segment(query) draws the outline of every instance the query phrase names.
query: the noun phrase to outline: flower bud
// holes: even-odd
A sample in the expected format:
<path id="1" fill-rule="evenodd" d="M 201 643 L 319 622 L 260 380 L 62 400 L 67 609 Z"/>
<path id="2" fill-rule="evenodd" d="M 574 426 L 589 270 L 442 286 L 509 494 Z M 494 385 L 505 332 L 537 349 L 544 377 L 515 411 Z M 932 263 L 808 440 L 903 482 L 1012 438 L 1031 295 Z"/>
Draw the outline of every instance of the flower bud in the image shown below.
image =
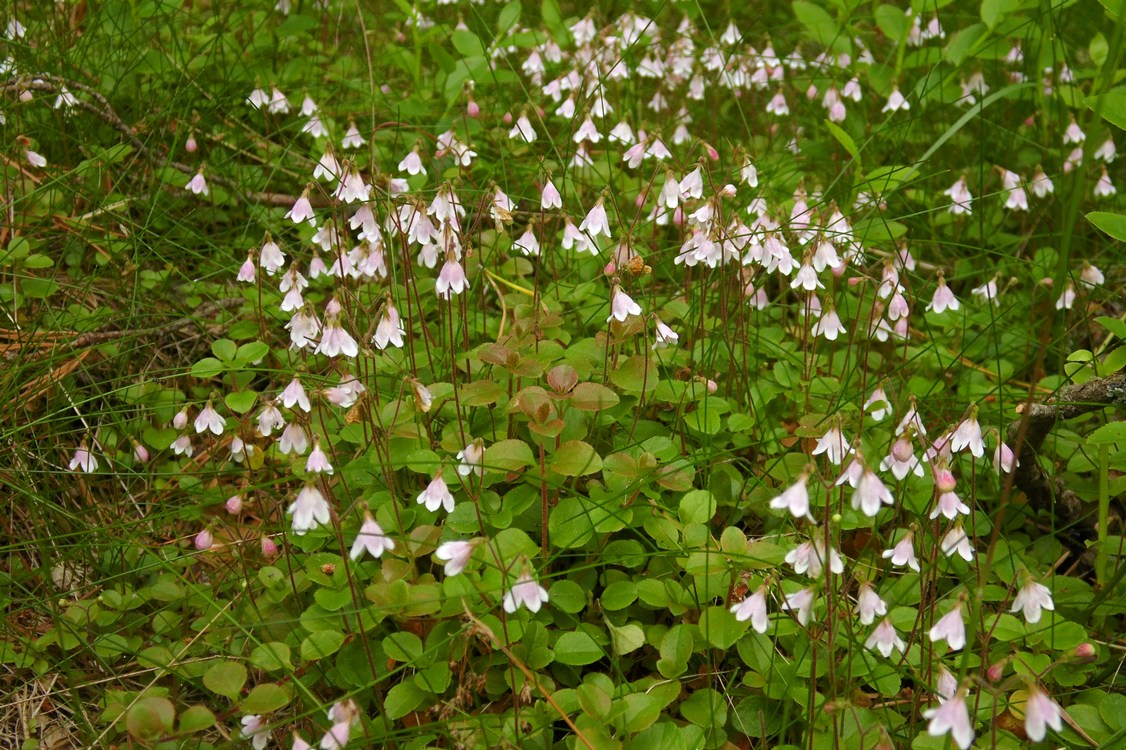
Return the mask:
<path id="1" fill-rule="evenodd" d="M 467 115 L 470 117 L 475 118 L 479 116 L 480 110 L 479 106 L 474 100 L 470 99 L 467 106 Z"/>
<path id="2" fill-rule="evenodd" d="M 1001 680 L 1003 676 L 1006 662 L 1003 660 L 988 667 L 986 671 L 986 678 L 991 682 L 997 682 Z"/>
<path id="3" fill-rule="evenodd" d="M 1097 650 L 1093 644 L 1085 642 L 1080 644 L 1073 649 L 1071 654 L 1075 660 L 1081 663 L 1091 663 L 1097 660 Z"/>
<path id="4" fill-rule="evenodd" d="M 604 268 L 604 274 L 607 276 L 612 276 L 616 271 L 616 267 L 615 262 L 611 261 L 606 264 Z"/>
<path id="5" fill-rule="evenodd" d="M 707 389 L 709 394 L 714 394 L 718 388 L 718 384 L 713 379 L 707 379 Z"/>
<path id="6" fill-rule="evenodd" d="M 513 121 L 513 117 L 511 112 L 506 112 L 503 116 L 503 122 L 507 125 L 511 125 Z"/>
<path id="7" fill-rule="evenodd" d="M 211 548 L 214 540 L 212 532 L 205 528 L 198 533 L 194 539 L 194 546 L 197 551 L 205 551 Z"/>
<path id="8" fill-rule="evenodd" d="M 242 511 L 243 501 L 241 495 L 234 495 L 227 499 L 225 505 L 227 512 L 234 516 L 238 514 Z"/>
<path id="9" fill-rule="evenodd" d="M 269 536 L 261 536 L 261 550 L 264 557 L 271 558 L 277 555 L 278 549 L 276 544 Z"/>
<path id="10" fill-rule="evenodd" d="M 190 134 L 187 139 L 185 143 L 185 150 L 189 153 L 195 153 L 198 149 L 198 144 L 194 136 L 194 134 Z"/>
<path id="11" fill-rule="evenodd" d="M 134 441 L 134 460 L 139 463 L 143 463 L 149 461 L 150 455 L 146 447 L 137 441 Z"/>

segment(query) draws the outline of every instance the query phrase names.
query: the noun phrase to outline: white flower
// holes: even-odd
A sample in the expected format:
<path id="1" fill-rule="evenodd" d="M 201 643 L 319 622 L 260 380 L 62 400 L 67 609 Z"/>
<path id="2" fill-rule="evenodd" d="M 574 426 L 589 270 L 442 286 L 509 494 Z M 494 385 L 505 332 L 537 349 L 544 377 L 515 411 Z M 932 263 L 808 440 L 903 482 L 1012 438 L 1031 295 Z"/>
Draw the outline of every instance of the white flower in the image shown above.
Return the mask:
<path id="1" fill-rule="evenodd" d="M 863 583 L 860 588 L 858 596 L 856 612 L 862 625 L 871 625 L 876 616 L 883 616 L 887 614 L 887 605 L 878 594 L 868 583 Z"/>
<path id="2" fill-rule="evenodd" d="M 403 336 L 405 332 L 398 311 L 392 304 L 388 303 L 385 308 L 372 338 L 372 343 L 381 351 L 386 349 L 388 344 L 401 349 L 404 345 Z"/>
<path id="3" fill-rule="evenodd" d="M 268 745 L 270 738 L 270 733 L 265 723 L 259 715 L 245 715 L 241 720 L 242 725 L 241 734 L 242 738 L 251 740 L 254 750 L 262 750 Z"/>
<path id="4" fill-rule="evenodd" d="M 802 473 L 796 482 L 770 501 L 770 508 L 778 510 L 787 510 L 797 519 L 804 517 L 812 519 L 809 510 L 809 495 L 807 485 L 808 473 Z"/>
<path id="5" fill-rule="evenodd" d="M 953 185 L 944 192 L 953 201 L 948 210 L 955 215 L 972 213 L 971 202 L 973 198 L 963 177 L 957 180 Z"/>
<path id="6" fill-rule="evenodd" d="M 1010 612 L 1022 611 L 1026 622 L 1033 624 L 1038 623 L 1041 618 L 1041 610 L 1045 609 L 1050 611 L 1054 610 L 1054 604 L 1049 587 L 1032 580 L 1030 576 L 1014 598 Z"/>
<path id="7" fill-rule="evenodd" d="M 528 571 L 524 570 L 520 575 L 514 585 L 504 594 L 503 601 L 504 610 L 509 613 L 513 613 L 522 605 L 534 613 L 538 612 L 543 604 L 548 602 L 548 592 L 534 580 Z"/>
<path id="8" fill-rule="evenodd" d="M 445 575 L 450 576 L 458 575 L 464 570 L 470 559 L 475 546 L 472 542 L 462 541 L 450 541 L 439 545 L 434 554 L 440 560 L 445 562 L 444 571 Z"/>
<path id="9" fill-rule="evenodd" d="M 300 224 L 308 221 L 310 226 L 315 227 L 317 223 L 308 195 L 309 192 L 307 188 L 295 202 L 292 208 L 286 213 L 284 218 L 288 219 L 295 224 Z"/>
<path id="10" fill-rule="evenodd" d="M 209 400 L 205 407 L 196 418 L 194 422 L 194 427 L 197 433 L 202 433 L 209 430 L 217 436 L 222 434 L 227 420 L 216 412 Z"/>
<path id="11" fill-rule="evenodd" d="M 630 315 L 641 315 L 642 309 L 634 300 L 619 287 L 615 286 L 612 292 L 611 305 L 612 310 L 610 315 L 607 319 L 607 323 L 611 320 L 617 320 L 624 323 Z"/>
<path id="12" fill-rule="evenodd" d="M 946 284 L 944 277 L 940 271 L 938 278 L 938 284 L 936 290 L 930 303 L 926 306 L 926 310 L 941 314 L 947 310 L 956 311 L 960 308 L 960 303 Z"/>
<path id="13" fill-rule="evenodd" d="M 981 458 L 984 454 L 984 442 L 981 428 L 976 418 L 976 408 L 957 426 L 952 438 L 950 448 L 953 453 L 968 449 L 974 457 Z"/>
<path id="14" fill-rule="evenodd" d="M 853 454 L 853 450 L 838 425 L 834 425 L 819 439 L 811 455 L 815 456 L 824 453 L 829 461 L 834 465 L 839 466 L 842 462 L 845 455 Z"/>
<path id="15" fill-rule="evenodd" d="M 306 484 L 286 511 L 293 516 L 293 530 L 299 536 L 323 524 L 327 524 L 331 522 L 330 508 L 321 491 L 313 484 Z"/>
<path id="16" fill-rule="evenodd" d="M 281 400 L 284 407 L 292 410 L 296 405 L 307 413 L 311 412 L 311 404 L 299 377 L 295 377 L 281 393 Z"/>
<path id="17" fill-rule="evenodd" d="M 735 614 L 736 620 L 741 622 L 750 620 L 752 628 L 759 633 L 765 633 L 768 627 L 768 622 L 766 594 L 766 586 L 761 586 L 741 602 L 737 603 L 731 607 L 730 611 Z"/>
<path id="18" fill-rule="evenodd" d="M 882 505 L 891 505 L 895 502 L 891 493 L 875 473 L 869 468 L 865 468 L 852 495 L 852 508 L 861 510 L 867 517 L 874 518 L 879 512 Z"/>
<path id="19" fill-rule="evenodd" d="M 514 127 L 510 129 L 508 135 L 510 140 L 519 137 L 526 143 L 532 143 L 537 139 L 537 135 L 532 126 L 528 118 L 525 114 L 521 114 L 517 119 Z"/>
<path id="20" fill-rule="evenodd" d="M 442 473 L 439 468 L 429 484 L 417 497 L 417 503 L 424 505 L 431 512 L 437 511 L 440 507 L 444 507 L 447 512 L 453 512 L 455 505 L 455 500 L 442 477 Z"/>
<path id="21" fill-rule="evenodd" d="M 183 455 L 190 458 L 194 452 L 194 448 L 190 440 L 190 436 L 186 434 L 177 438 L 170 446 L 173 451 L 176 455 Z"/>
<path id="22" fill-rule="evenodd" d="M 675 347 L 679 339 L 679 335 L 663 322 L 658 320 L 656 326 L 655 340 L 652 349 L 663 348 L 669 346 Z"/>
<path id="23" fill-rule="evenodd" d="M 278 450 L 283 454 L 293 454 L 302 455 L 308 448 L 308 437 L 304 429 L 297 421 L 287 424 L 282 432 L 278 442 Z"/>
<path id="24" fill-rule="evenodd" d="M 319 438 L 315 438 L 313 442 L 313 448 L 308 457 L 306 463 L 306 472 L 311 473 L 325 473 L 330 475 L 334 473 L 334 469 L 325 453 L 321 447 Z"/>
<path id="25" fill-rule="evenodd" d="M 1031 741 L 1036 742 L 1042 741 L 1046 736 L 1046 730 L 1048 726 L 1057 732 L 1062 731 L 1062 713 L 1059 705 L 1037 685 L 1030 688 L 1025 707 L 1025 731 Z"/>
<path id="26" fill-rule="evenodd" d="M 900 92 L 897 86 L 895 86 L 881 112 L 895 112 L 901 110 L 910 110 L 910 104 Z"/>
<path id="27" fill-rule="evenodd" d="M 209 193 L 209 189 L 201 168 L 201 170 L 186 184 L 185 188 L 194 194 L 207 196 Z M 28 152 L 30 161 L 30 154 L 33 152 Z M 43 163 L 45 166 L 45 159 Z"/>
<path id="28" fill-rule="evenodd" d="M 890 559 L 893 566 L 900 567 L 905 565 L 916 572 L 920 572 L 920 567 L 914 551 L 913 542 L 913 534 L 907 533 L 893 548 L 883 551 L 882 556 L 885 559 Z"/>
<path id="29" fill-rule="evenodd" d="M 963 648 L 965 644 L 965 627 L 962 616 L 962 605 L 958 602 L 951 611 L 937 621 L 928 632 L 928 637 L 933 644 L 944 639 L 951 650 L 957 651 Z"/>
<path id="30" fill-rule="evenodd" d="M 457 470 L 459 475 L 467 476 L 475 472 L 478 476 L 482 476 L 484 471 L 483 465 L 484 447 L 483 441 L 479 439 L 468 443 L 464 449 L 457 454 L 457 458 L 460 462 Z"/>
<path id="31" fill-rule="evenodd" d="M 847 331 L 840 319 L 834 305 L 830 304 L 829 308 L 821 315 L 811 328 L 811 335 L 815 336 L 819 335 L 830 341 L 835 341 L 839 336 Z"/>
<path id="32" fill-rule="evenodd" d="M 259 265 L 271 276 L 275 275 L 277 271 L 284 267 L 285 263 L 285 256 L 276 242 L 273 241 L 271 236 L 267 234 L 263 244 L 259 252 Z"/>
<path id="33" fill-rule="evenodd" d="M 928 734 L 935 737 L 941 737 L 949 732 L 960 750 L 968 750 L 972 744 L 975 735 L 965 700 L 965 691 L 960 691 L 952 697 L 941 703 L 937 707 L 928 709 L 924 712 L 924 717 L 930 720 L 928 726 Z"/>
<path id="34" fill-rule="evenodd" d="M 560 193 L 549 177 L 543 187 L 541 194 L 541 209 L 545 211 L 562 207 L 562 202 Z"/>
<path id="35" fill-rule="evenodd" d="M 878 386 L 864 403 L 864 409 L 868 411 L 873 420 L 879 422 L 892 412 L 892 405 L 885 392 L 882 386 Z"/>
<path id="36" fill-rule="evenodd" d="M 366 550 L 374 557 L 379 558 L 386 551 L 392 550 L 396 547 L 394 541 L 385 536 L 381 528 L 369 513 L 365 511 L 365 516 L 349 554 L 351 560 L 358 560 Z"/>
<path id="37" fill-rule="evenodd" d="M 470 287 L 466 277 L 465 272 L 461 264 L 449 253 L 436 281 L 435 289 L 437 296 L 441 299 L 449 300 L 454 295 L 460 294 Z"/>
<path id="38" fill-rule="evenodd" d="M 398 165 L 399 171 L 406 171 L 409 175 L 428 174 L 422 163 L 420 154 L 417 147 L 410 151 Z"/>
<path id="39" fill-rule="evenodd" d="M 342 140 L 342 148 L 347 149 L 353 149 L 358 148 L 367 142 L 360 133 L 354 121 L 349 121 L 349 125 L 345 135 Z"/>
<path id="40" fill-rule="evenodd" d="M 247 98 L 247 102 L 255 109 L 260 109 L 268 104 L 270 100 L 269 94 L 260 88 L 255 88 Z"/>
<path id="41" fill-rule="evenodd" d="M 79 470 L 85 473 L 94 473 L 98 468 L 98 461 L 95 455 L 87 449 L 86 444 L 82 443 L 70 461 L 68 466 L 71 471 Z"/>
<path id="42" fill-rule="evenodd" d="M 785 599 L 780 608 L 785 611 L 797 611 L 796 617 L 799 623 L 803 626 L 807 625 L 810 619 L 815 595 L 815 589 L 811 587 L 803 589 L 795 593 L 786 595 Z"/>
<path id="43" fill-rule="evenodd" d="M 603 234 L 608 238 L 612 236 L 610 231 L 607 213 L 603 205 L 603 200 L 600 196 L 595 205 L 590 210 L 579 226 L 580 232 L 586 232 L 593 238 Z"/>
<path id="44" fill-rule="evenodd" d="M 965 531 L 960 521 L 944 536 L 941 542 L 941 548 L 944 554 L 948 557 L 956 553 L 960 556 L 967 562 L 972 561 L 974 556 L 974 550 L 970 542 L 968 535 Z"/>
<path id="45" fill-rule="evenodd" d="M 907 645 L 899 636 L 889 618 L 885 618 L 870 634 L 865 643 L 865 647 L 871 650 L 876 650 L 887 659 L 895 649 L 903 653 Z"/>

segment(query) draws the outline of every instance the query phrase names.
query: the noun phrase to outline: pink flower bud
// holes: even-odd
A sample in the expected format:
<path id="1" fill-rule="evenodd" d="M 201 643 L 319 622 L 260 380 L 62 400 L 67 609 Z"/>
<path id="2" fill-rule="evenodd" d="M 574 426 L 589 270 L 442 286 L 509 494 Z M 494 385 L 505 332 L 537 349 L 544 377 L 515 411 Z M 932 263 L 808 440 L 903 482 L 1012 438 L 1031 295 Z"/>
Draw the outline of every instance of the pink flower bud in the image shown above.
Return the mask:
<path id="1" fill-rule="evenodd" d="M 645 200 L 645 194 L 639 194 L 635 200 L 635 205 L 639 208 L 643 207 Z"/>
<path id="2" fill-rule="evenodd" d="M 543 108 L 538 106 L 537 105 L 536 110 L 537 116 L 542 120 L 545 116 L 545 112 Z"/>
<path id="3" fill-rule="evenodd" d="M 1075 659 L 1083 663 L 1089 663 L 1094 662 L 1097 658 L 1097 651 L 1094 645 L 1090 643 L 1081 643 L 1071 651 Z"/>
<path id="4" fill-rule="evenodd" d="M 986 671 L 986 678 L 991 682 L 997 682 L 1001 680 L 1004 674 L 1005 662 L 1001 661 L 990 666 Z"/>
<path id="5" fill-rule="evenodd" d="M 278 551 L 276 543 L 269 536 L 263 536 L 260 543 L 263 556 L 270 558 L 276 556 Z"/>
<path id="6" fill-rule="evenodd" d="M 195 153 L 198 149 L 198 145 L 194 135 L 189 135 L 189 136 L 185 143 L 185 150 L 189 153 Z"/>
<path id="7" fill-rule="evenodd" d="M 238 515 L 242 510 L 243 502 L 241 495 L 233 495 L 225 502 L 226 511 L 232 515 Z"/>
<path id="8" fill-rule="evenodd" d="M 856 276 L 849 278 L 847 283 L 851 286 L 856 286 L 864 281 L 863 277 Z"/>
<path id="9" fill-rule="evenodd" d="M 506 112 L 503 117 L 503 120 L 506 125 L 511 125 L 513 121 L 513 117 L 511 112 Z"/>
<path id="10" fill-rule="evenodd" d="M 1030 127 L 1034 126 L 1035 122 L 1035 117 L 1030 115 L 1025 121 L 1025 126 Z"/>
<path id="11" fill-rule="evenodd" d="M 134 441 L 134 460 L 140 463 L 148 462 L 150 455 L 146 447 L 137 441 Z"/>
<path id="12" fill-rule="evenodd" d="M 474 118 L 478 117 L 480 112 L 480 108 L 474 100 L 470 99 L 467 106 L 467 116 Z"/>
<path id="13" fill-rule="evenodd" d="M 713 379 L 707 379 L 707 389 L 709 394 L 714 394 L 718 388 L 718 384 Z"/>
<path id="14" fill-rule="evenodd" d="M 211 531 L 207 529 L 204 529 L 198 533 L 194 539 L 194 546 L 196 550 L 205 551 L 211 548 L 214 540 Z"/>
<path id="15" fill-rule="evenodd" d="M 953 492 L 956 486 L 956 481 L 952 473 L 948 468 L 943 467 L 935 470 L 935 481 L 938 492 L 943 493 Z"/>
<path id="16" fill-rule="evenodd" d="M 717 150 L 712 146 L 708 144 L 705 144 L 705 149 L 711 161 L 719 161 L 719 154 Z"/>
<path id="17" fill-rule="evenodd" d="M 615 263 L 611 260 L 604 268 L 604 274 L 607 276 L 612 276 L 616 271 L 616 267 Z"/>

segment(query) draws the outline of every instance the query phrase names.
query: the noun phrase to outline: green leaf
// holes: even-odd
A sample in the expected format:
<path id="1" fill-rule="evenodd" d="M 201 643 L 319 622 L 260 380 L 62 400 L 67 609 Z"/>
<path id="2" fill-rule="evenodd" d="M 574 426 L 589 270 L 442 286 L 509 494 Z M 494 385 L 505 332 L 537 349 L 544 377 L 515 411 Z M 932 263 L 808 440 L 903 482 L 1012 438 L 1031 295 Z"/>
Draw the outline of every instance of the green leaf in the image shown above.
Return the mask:
<path id="1" fill-rule="evenodd" d="M 485 451 L 482 465 L 487 469 L 505 472 L 513 472 L 521 470 L 536 463 L 536 461 L 531 449 L 526 442 L 518 439 L 506 439 L 488 446 Z"/>
<path id="2" fill-rule="evenodd" d="M 700 688 L 693 691 L 689 697 L 680 705 L 680 712 L 683 717 L 697 726 L 706 727 L 721 727 L 727 720 L 727 705 L 725 697 L 717 691 L 711 688 Z"/>
<path id="3" fill-rule="evenodd" d="M 516 24 L 520 17 L 522 8 L 519 0 L 512 0 L 503 7 L 498 16 L 497 25 L 497 39 L 503 38 Z"/>
<path id="4" fill-rule="evenodd" d="M 405 681 L 396 685 L 389 690 L 384 700 L 384 707 L 388 716 L 393 720 L 402 718 L 422 705 L 427 698 L 427 693 L 417 687 L 413 681 Z"/>
<path id="5" fill-rule="evenodd" d="M 904 40 L 910 30 L 911 24 L 906 14 L 901 8 L 888 4 L 882 4 L 875 10 L 875 19 L 878 26 L 888 39 L 898 43 Z"/>
<path id="6" fill-rule="evenodd" d="M 224 397 L 224 402 L 231 411 L 240 414 L 244 414 L 250 411 L 254 406 L 257 400 L 258 394 L 250 390 L 228 392 Z"/>
<path id="7" fill-rule="evenodd" d="M 711 492 L 707 490 L 692 490 L 683 496 L 679 504 L 679 518 L 684 523 L 707 523 L 715 515 L 717 503 Z"/>
<path id="8" fill-rule="evenodd" d="M 494 403 L 506 394 L 504 390 L 497 382 L 490 380 L 477 380 L 461 387 L 458 395 L 462 406 L 482 406 Z"/>
<path id="9" fill-rule="evenodd" d="M 456 50 L 465 58 L 474 57 L 485 57 L 485 50 L 484 46 L 476 34 L 466 29 L 460 29 L 454 31 L 451 36 L 451 41 Z"/>
<path id="10" fill-rule="evenodd" d="M 1088 443 L 1094 445 L 1114 443 L 1122 443 L 1126 444 L 1126 421 L 1115 421 L 1102 426 L 1093 432 L 1088 438 Z"/>
<path id="11" fill-rule="evenodd" d="M 291 650 L 285 643 L 275 641 L 262 644 L 255 648 L 251 653 L 249 659 L 252 666 L 267 671 L 288 670 L 291 666 Z"/>
<path id="12" fill-rule="evenodd" d="M 237 352 L 237 346 L 233 341 L 224 338 L 214 341 L 211 346 L 211 349 L 216 358 L 226 363 L 231 363 L 235 359 Z"/>
<path id="13" fill-rule="evenodd" d="M 201 705 L 196 705 L 188 708 L 180 715 L 178 732 L 181 734 L 188 734 L 210 728 L 215 725 L 216 721 L 214 714 L 205 706 Z"/>
<path id="14" fill-rule="evenodd" d="M 701 631 L 708 643 L 714 647 L 723 650 L 730 649 L 746 632 L 750 624 L 749 622 L 739 622 L 733 614 L 724 606 L 715 606 L 705 609 L 701 614 L 700 625 Z"/>
<path id="15" fill-rule="evenodd" d="M 582 441 L 572 440 L 563 443 L 553 455 L 550 466 L 553 471 L 564 476 L 582 476 L 595 473 L 601 470 L 602 466 L 601 458 L 591 445 Z"/>
<path id="16" fill-rule="evenodd" d="M 410 662 L 420 657 L 423 652 L 423 643 L 417 635 L 407 632 L 398 632 L 389 635 L 384 639 L 382 645 L 388 658 L 401 662 Z"/>
<path id="17" fill-rule="evenodd" d="M 629 623 L 620 627 L 607 623 L 611 638 L 612 647 L 615 654 L 621 656 L 632 652 L 643 646 L 645 642 L 644 630 L 636 623 Z"/>
<path id="18" fill-rule="evenodd" d="M 1100 211 L 1096 211 L 1086 214 L 1086 218 L 1095 226 L 1102 231 L 1120 242 L 1126 242 L 1126 215 Z"/>
<path id="19" fill-rule="evenodd" d="M 341 633 L 334 630 L 323 630 L 311 634 L 303 640 L 300 648 L 301 656 L 304 661 L 314 661 L 330 655 L 336 652 L 344 642 L 345 636 Z"/>
<path id="20" fill-rule="evenodd" d="M 47 256 L 39 254 L 30 254 L 24 261 L 24 267 L 32 270 L 48 268 L 54 265 L 54 260 Z"/>
<path id="21" fill-rule="evenodd" d="M 126 715 L 126 728 L 130 735 L 142 741 L 151 740 L 171 733 L 175 717 L 175 709 L 172 703 L 168 699 L 160 697 L 143 697 L 130 707 Z"/>
<path id="22" fill-rule="evenodd" d="M 570 631 L 562 634 L 556 642 L 553 649 L 555 653 L 557 662 L 569 665 L 578 666 L 590 664 L 605 657 L 605 652 L 593 639 L 590 635 L 583 631 Z"/>
<path id="23" fill-rule="evenodd" d="M 582 611 L 587 605 L 587 595 L 585 590 L 572 580 L 561 579 L 555 581 L 549 589 L 549 600 L 553 608 L 569 614 L 576 614 Z"/>
<path id="24" fill-rule="evenodd" d="M 291 699 L 289 692 L 280 685 L 272 683 L 264 683 L 253 688 L 247 697 L 240 705 L 240 711 L 244 714 L 262 714 L 275 711 L 287 705 Z"/>
<path id="25" fill-rule="evenodd" d="M 830 47 L 839 34 L 836 22 L 821 5 L 803 0 L 795 0 L 792 5 L 796 17 L 808 30 L 812 39 L 823 46 Z"/>
<path id="26" fill-rule="evenodd" d="M 239 346 L 235 358 L 238 363 L 241 366 L 258 364 L 269 352 L 269 348 L 265 343 L 258 341 L 254 341 Z"/>
<path id="27" fill-rule="evenodd" d="M 637 599 L 637 586 L 632 580 L 622 580 L 613 583 L 606 587 L 600 598 L 601 607 L 608 611 L 617 611 L 629 606 Z"/>
<path id="28" fill-rule="evenodd" d="M 574 408 L 584 411 L 597 411 L 614 407 L 619 403 L 620 399 L 616 392 L 609 388 L 600 384 L 589 382 L 577 384 L 573 391 L 569 402 Z"/>
<path id="29" fill-rule="evenodd" d="M 1011 14 L 1017 8 L 1017 0 L 982 0 L 981 7 L 981 19 L 990 30 L 994 29 L 997 25 Z"/>
<path id="30" fill-rule="evenodd" d="M 611 382 L 623 391 L 630 393 L 649 392 L 656 388 L 659 378 L 656 359 L 648 359 L 640 355 L 633 355 L 625 360 L 610 376 Z"/>
<path id="31" fill-rule="evenodd" d="M 1119 86 L 1098 95 L 1093 95 L 1086 98 L 1085 103 L 1087 107 L 1120 129 L 1126 129 L 1126 86 Z"/>
<path id="32" fill-rule="evenodd" d="M 227 661 L 216 664 L 208 669 L 203 676 L 203 685 L 212 692 L 230 698 L 236 697 L 247 680 L 247 668 L 239 662 Z"/>
<path id="33" fill-rule="evenodd" d="M 1106 316 L 1101 316 L 1094 319 L 1101 325 L 1117 337 L 1126 341 L 1126 321 L 1119 319 Z"/>
<path id="34" fill-rule="evenodd" d="M 661 642 L 659 650 L 661 658 L 657 661 L 657 668 L 661 675 L 668 679 L 673 679 L 686 671 L 688 661 L 692 653 L 694 639 L 688 626 L 682 625 L 676 625 L 667 632 Z"/>
<path id="35" fill-rule="evenodd" d="M 834 137 L 845 149 L 857 163 L 859 169 L 861 159 L 859 150 L 853 138 L 845 131 L 840 127 L 831 121 L 827 119 L 823 122 Z"/>
<path id="36" fill-rule="evenodd" d="M 209 380 L 221 374 L 225 369 L 225 365 L 217 359 L 209 357 L 196 362 L 191 369 L 192 376 L 204 380 Z"/>

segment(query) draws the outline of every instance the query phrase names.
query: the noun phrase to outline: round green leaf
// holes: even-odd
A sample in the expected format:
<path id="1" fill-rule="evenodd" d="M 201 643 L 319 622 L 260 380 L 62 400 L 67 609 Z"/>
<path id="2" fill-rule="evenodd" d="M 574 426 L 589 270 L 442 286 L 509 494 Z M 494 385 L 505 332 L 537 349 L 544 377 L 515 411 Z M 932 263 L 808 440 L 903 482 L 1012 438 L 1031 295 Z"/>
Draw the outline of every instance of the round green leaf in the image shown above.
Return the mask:
<path id="1" fill-rule="evenodd" d="M 247 668 L 240 663 L 231 661 L 216 664 L 208 669 L 203 676 L 203 682 L 206 688 L 212 692 L 230 698 L 236 697 L 247 680 Z"/>
<path id="2" fill-rule="evenodd" d="M 250 655 L 250 663 L 257 668 L 267 671 L 276 671 L 290 668 L 290 649 L 286 644 L 276 641 L 263 644 L 255 648 Z"/>
<path id="3" fill-rule="evenodd" d="M 311 634 L 302 641 L 301 648 L 301 658 L 306 661 L 312 661 L 320 659 L 335 653 L 344 642 L 345 637 L 342 633 L 332 630 L 323 630 Z"/>
<path id="4" fill-rule="evenodd" d="M 581 476 L 595 473 L 601 470 L 602 466 L 601 458 L 591 445 L 582 441 L 572 440 L 563 443 L 552 456 L 551 467 L 554 472 L 566 476 Z"/>
<path id="5" fill-rule="evenodd" d="M 275 711 L 287 705 L 291 698 L 287 690 L 278 684 L 270 683 L 257 685 L 243 701 L 240 706 L 240 711 L 245 714 L 262 714 Z"/>
<path id="6" fill-rule="evenodd" d="M 593 639 L 590 635 L 582 631 L 570 631 L 562 634 L 556 642 L 554 649 L 557 663 L 580 666 L 590 664 L 605 657 L 605 652 Z"/>
<path id="7" fill-rule="evenodd" d="M 175 709 L 172 703 L 165 698 L 155 697 L 146 697 L 140 699 L 130 707 L 126 715 L 126 728 L 130 735 L 140 740 L 147 741 L 171 733 L 175 716 Z"/>

